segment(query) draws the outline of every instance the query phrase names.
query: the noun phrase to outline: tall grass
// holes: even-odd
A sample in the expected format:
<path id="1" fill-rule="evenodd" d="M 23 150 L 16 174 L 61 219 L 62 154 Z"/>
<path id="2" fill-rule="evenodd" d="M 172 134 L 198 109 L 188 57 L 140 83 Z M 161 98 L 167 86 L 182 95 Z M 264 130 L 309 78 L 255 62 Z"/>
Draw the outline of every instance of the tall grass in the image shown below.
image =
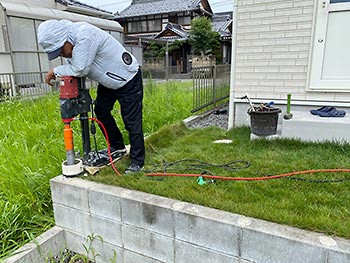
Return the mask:
<path id="1" fill-rule="evenodd" d="M 26 242 L 31 236 L 40 234 L 53 224 L 52 211 L 50 199 L 49 180 L 53 175 L 61 172 L 59 167 L 62 148 L 61 125 L 57 108 L 57 101 L 51 96 L 44 99 L 21 101 L 9 101 L 0 104 L 0 132 L 1 136 L 0 151 L 1 162 L 0 167 L 0 209 L 1 213 L 0 228 L 0 256 Z"/>
<path id="2" fill-rule="evenodd" d="M 61 164 L 65 157 L 63 138 L 63 126 L 60 115 L 58 93 L 41 98 L 21 101 L 7 101 L 0 104 L 0 156 L 1 160 L 0 169 L 0 259 L 5 256 L 34 237 L 44 232 L 54 224 L 49 184 L 49 180 L 61 173 Z M 145 135 L 149 135 L 164 126 L 173 123 L 186 117 L 190 114 L 191 106 L 191 82 L 166 82 L 161 84 L 150 81 L 145 84 L 144 91 L 144 129 Z M 74 132 L 74 141 L 76 150 L 81 149 L 80 128 L 79 121 L 72 124 Z M 97 136 L 98 149 L 102 149 L 106 145 L 102 134 L 98 129 Z M 124 128 L 119 112 L 119 108 L 116 104 L 114 115 L 120 127 Z M 123 131 L 126 143 L 128 143 L 127 134 Z M 96 93 L 93 89 L 91 93 L 93 99 Z"/>

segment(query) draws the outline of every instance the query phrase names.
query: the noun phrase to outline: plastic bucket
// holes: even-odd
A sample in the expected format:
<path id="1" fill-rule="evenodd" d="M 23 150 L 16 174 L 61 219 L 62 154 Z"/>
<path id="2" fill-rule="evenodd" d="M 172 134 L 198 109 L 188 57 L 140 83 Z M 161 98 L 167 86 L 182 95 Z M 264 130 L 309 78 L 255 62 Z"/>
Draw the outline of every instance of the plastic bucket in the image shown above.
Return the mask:
<path id="1" fill-rule="evenodd" d="M 261 135 L 265 136 L 270 135 L 274 135 L 277 133 L 278 117 L 280 112 L 281 114 L 281 109 L 277 108 L 271 108 L 267 111 L 248 111 L 249 116 L 250 114 L 251 132 L 256 135 Z"/>

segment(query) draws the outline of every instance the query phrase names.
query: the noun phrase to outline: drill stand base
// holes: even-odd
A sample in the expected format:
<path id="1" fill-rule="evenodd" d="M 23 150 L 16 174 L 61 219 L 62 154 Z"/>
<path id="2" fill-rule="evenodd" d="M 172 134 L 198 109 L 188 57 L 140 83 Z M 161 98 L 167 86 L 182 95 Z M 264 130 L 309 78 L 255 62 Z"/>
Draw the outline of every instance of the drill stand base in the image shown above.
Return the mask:
<path id="1" fill-rule="evenodd" d="M 100 171 L 102 169 L 111 165 L 110 159 L 108 155 L 107 153 L 106 155 L 106 150 L 102 150 L 97 153 L 96 152 L 92 152 L 92 157 L 89 161 L 85 162 L 84 163 L 84 168 L 89 174 L 93 175 Z M 128 145 L 126 148 L 126 152 L 124 155 L 114 158 L 113 159 L 113 163 L 129 155 L 129 151 L 130 147 Z"/>

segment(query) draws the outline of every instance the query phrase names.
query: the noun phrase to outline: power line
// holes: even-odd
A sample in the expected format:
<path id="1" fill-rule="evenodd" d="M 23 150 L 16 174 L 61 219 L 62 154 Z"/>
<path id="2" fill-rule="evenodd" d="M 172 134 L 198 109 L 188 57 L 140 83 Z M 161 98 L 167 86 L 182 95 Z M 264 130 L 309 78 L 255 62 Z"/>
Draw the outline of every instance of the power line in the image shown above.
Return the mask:
<path id="1" fill-rule="evenodd" d="M 215 3 L 211 4 L 211 6 L 219 6 L 226 5 L 234 2 L 231 0 L 224 0 L 226 1 L 222 1 Z"/>
<path id="2" fill-rule="evenodd" d="M 112 3 L 108 4 L 98 5 L 98 7 L 104 7 L 111 6 L 120 5 L 126 3 L 128 3 L 132 0 L 127 0 L 125 1 L 120 1 L 117 3 Z M 223 1 L 222 1 L 210 4 L 212 6 L 219 6 L 226 5 L 234 2 L 231 0 L 225 0 Z"/>
<path id="3" fill-rule="evenodd" d="M 127 1 L 119 1 L 118 3 L 114 3 L 101 5 L 97 6 L 100 7 L 113 6 L 122 4 L 130 2 L 130 0 L 125 0 Z"/>

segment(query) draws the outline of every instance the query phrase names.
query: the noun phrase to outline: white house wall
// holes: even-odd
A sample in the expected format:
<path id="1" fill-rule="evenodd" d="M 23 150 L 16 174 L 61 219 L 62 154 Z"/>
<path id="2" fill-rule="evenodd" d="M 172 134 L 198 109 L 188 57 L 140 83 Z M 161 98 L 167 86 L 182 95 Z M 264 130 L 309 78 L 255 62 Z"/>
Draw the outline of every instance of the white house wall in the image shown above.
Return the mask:
<path id="1" fill-rule="evenodd" d="M 31 6 L 39 6 L 49 8 L 57 8 L 58 4 L 53 0 L 6 0 L 1 2 L 16 3 L 25 3 Z"/>
<path id="2" fill-rule="evenodd" d="M 340 102 L 349 101 L 350 97 L 349 93 L 309 91 L 308 86 L 308 75 L 314 20 L 316 0 L 237 0 L 237 19 L 236 50 L 234 90 L 234 98 L 239 98 L 248 93 L 251 98 L 270 100 L 285 100 L 288 93 L 292 94 L 293 100 L 306 102 L 311 101 L 321 104 L 325 102 Z"/>

